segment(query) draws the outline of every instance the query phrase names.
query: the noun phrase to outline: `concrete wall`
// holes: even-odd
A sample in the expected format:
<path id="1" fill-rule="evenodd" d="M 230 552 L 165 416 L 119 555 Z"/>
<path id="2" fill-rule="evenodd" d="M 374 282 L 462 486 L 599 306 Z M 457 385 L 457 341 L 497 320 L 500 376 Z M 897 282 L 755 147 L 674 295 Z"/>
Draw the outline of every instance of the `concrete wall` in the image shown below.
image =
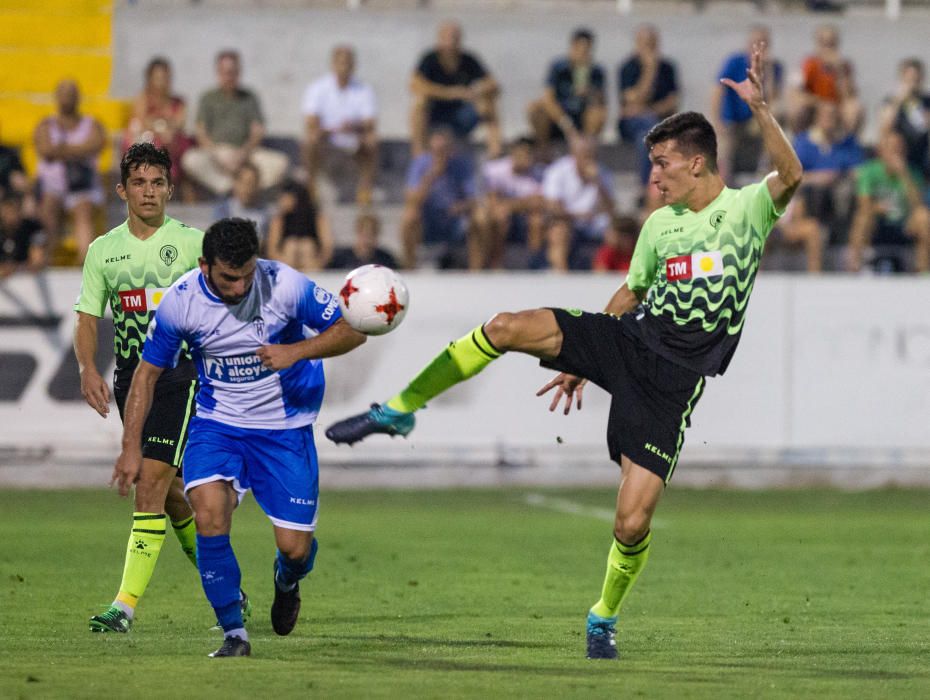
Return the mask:
<path id="1" fill-rule="evenodd" d="M 299 101 L 305 84 L 327 68 L 329 49 L 337 42 L 349 41 L 358 47 L 359 75 L 375 85 L 382 108 L 381 131 L 388 136 L 407 135 L 407 80 L 418 56 L 432 43 L 437 22 L 454 16 L 464 24 L 467 46 L 480 54 L 503 86 L 502 111 L 506 135 L 513 136 L 525 130 L 524 106 L 540 92 L 549 60 L 565 51 L 568 33 L 578 24 L 593 27 L 598 34 L 597 57 L 610 69 L 612 92 L 617 64 L 630 52 L 635 25 L 652 21 L 661 27 L 664 52 L 679 64 L 686 109 L 706 110 L 710 89 L 723 56 L 743 47 L 746 28 L 760 20 L 773 28 L 773 52 L 793 71 L 810 48 L 812 29 L 825 17 L 798 12 L 759 13 L 751 3 L 709 3 L 708 11 L 696 15 L 690 3 L 637 2 L 632 15 L 618 15 L 613 3 L 549 2 L 487 5 L 419 10 L 410 8 L 349 10 L 342 8 L 305 9 L 213 4 L 145 3 L 118 6 L 114 26 L 114 95 L 129 97 L 138 91 L 145 63 L 155 54 L 167 55 L 176 65 L 176 89 L 190 100 L 192 117 L 197 95 L 212 84 L 212 60 L 217 49 L 236 46 L 244 53 L 245 83 L 255 88 L 262 98 L 271 132 L 296 135 L 300 130 Z M 852 10 L 836 20 L 843 32 L 844 48 L 855 60 L 862 94 L 873 116 L 882 98 L 893 88 L 896 64 L 902 56 L 916 55 L 930 61 L 926 40 L 930 9 L 906 8 L 900 22 L 888 21 L 879 7 Z"/>

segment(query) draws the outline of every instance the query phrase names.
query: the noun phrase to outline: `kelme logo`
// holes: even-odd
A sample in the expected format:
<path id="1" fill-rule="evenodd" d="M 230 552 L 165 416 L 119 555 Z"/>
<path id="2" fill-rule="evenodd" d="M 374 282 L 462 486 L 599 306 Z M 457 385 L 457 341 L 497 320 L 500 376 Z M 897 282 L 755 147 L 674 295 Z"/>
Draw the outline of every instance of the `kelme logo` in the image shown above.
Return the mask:
<path id="1" fill-rule="evenodd" d="M 160 250 L 159 255 L 161 260 L 166 266 L 170 266 L 178 257 L 178 252 L 175 246 L 171 245 L 165 245 Z"/>
<path id="2" fill-rule="evenodd" d="M 712 213 L 709 222 L 711 226 L 715 229 L 719 228 L 726 216 L 726 211 L 722 210 L 719 210 Z"/>

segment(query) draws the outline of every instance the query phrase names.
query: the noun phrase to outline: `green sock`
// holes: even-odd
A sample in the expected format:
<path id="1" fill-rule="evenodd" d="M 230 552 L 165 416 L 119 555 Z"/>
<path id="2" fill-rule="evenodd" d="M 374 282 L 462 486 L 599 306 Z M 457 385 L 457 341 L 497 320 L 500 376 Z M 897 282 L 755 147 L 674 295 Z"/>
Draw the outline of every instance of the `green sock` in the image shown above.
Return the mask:
<path id="1" fill-rule="evenodd" d="M 394 410 L 406 413 L 413 412 L 423 407 L 428 401 L 457 383 L 476 375 L 491 362 L 502 355 L 487 338 L 482 324 L 465 336 L 451 343 L 424 368 L 408 385 L 405 389 L 387 402 L 387 406 Z"/>
<path id="2" fill-rule="evenodd" d="M 179 522 L 172 522 L 172 526 L 183 551 L 192 564 L 197 568 L 196 539 L 196 528 L 193 516 L 191 516 Z"/>
<path id="3" fill-rule="evenodd" d="M 637 543 L 630 545 L 623 544 L 619 540 L 615 540 L 609 552 L 607 570 L 600 599 L 590 610 L 599 616 L 607 618 L 616 616 L 623 602 L 648 560 L 651 537 L 651 531 Z"/>
<path id="4" fill-rule="evenodd" d="M 165 514 L 143 513 L 135 512 L 133 516 L 133 526 L 128 544 L 122 581 L 116 601 L 123 604 L 121 608 L 134 610 L 138 600 L 143 594 L 153 574 L 160 550 L 165 537 L 167 519 Z"/>

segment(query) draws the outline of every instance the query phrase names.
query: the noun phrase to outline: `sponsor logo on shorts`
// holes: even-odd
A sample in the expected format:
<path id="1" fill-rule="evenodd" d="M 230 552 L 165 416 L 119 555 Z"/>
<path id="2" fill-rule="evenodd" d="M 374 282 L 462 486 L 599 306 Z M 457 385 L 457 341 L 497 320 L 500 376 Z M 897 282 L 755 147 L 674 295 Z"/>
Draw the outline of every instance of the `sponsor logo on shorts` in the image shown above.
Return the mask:
<path id="1" fill-rule="evenodd" d="M 264 378 L 274 373 L 272 369 L 264 367 L 260 358 L 255 354 L 246 354 L 235 356 L 212 356 L 204 358 L 204 371 L 209 379 L 222 382 L 235 384 L 253 382 Z"/>
<path id="2" fill-rule="evenodd" d="M 668 281 L 675 281 L 718 276 L 723 275 L 723 264 L 721 251 L 710 251 L 672 257 L 666 259 L 666 277 Z"/>
<path id="3" fill-rule="evenodd" d="M 147 443 L 160 444 L 172 446 L 176 444 L 175 440 L 159 436 L 149 436 L 146 441 Z"/>
<path id="4" fill-rule="evenodd" d="M 673 463 L 672 462 L 672 457 L 662 450 L 656 446 L 648 442 L 643 446 L 646 450 L 656 455 L 662 459 L 669 464 Z"/>
<path id="5" fill-rule="evenodd" d="M 315 505 L 315 501 L 310 499 L 304 499 L 300 498 L 290 497 L 289 501 L 293 504 L 311 506 Z"/>

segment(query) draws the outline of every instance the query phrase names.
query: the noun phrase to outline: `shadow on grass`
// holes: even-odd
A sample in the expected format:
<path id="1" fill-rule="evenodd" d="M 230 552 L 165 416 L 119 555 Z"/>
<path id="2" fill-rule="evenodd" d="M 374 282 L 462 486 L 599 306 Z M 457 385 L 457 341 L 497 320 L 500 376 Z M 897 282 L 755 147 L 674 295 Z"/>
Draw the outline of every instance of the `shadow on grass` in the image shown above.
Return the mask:
<path id="1" fill-rule="evenodd" d="M 422 637 L 403 635 L 320 635 L 318 639 L 327 640 L 353 642 L 366 642 L 372 644 L 394 645 L 404 647 L 413 645 L 420 646 L 475 648 L 518 648 L 535 649 L 560 648 L 560 644 L 548 642 L 528 642 L 489 638 L 479 639 L 450 639 Z"/>

